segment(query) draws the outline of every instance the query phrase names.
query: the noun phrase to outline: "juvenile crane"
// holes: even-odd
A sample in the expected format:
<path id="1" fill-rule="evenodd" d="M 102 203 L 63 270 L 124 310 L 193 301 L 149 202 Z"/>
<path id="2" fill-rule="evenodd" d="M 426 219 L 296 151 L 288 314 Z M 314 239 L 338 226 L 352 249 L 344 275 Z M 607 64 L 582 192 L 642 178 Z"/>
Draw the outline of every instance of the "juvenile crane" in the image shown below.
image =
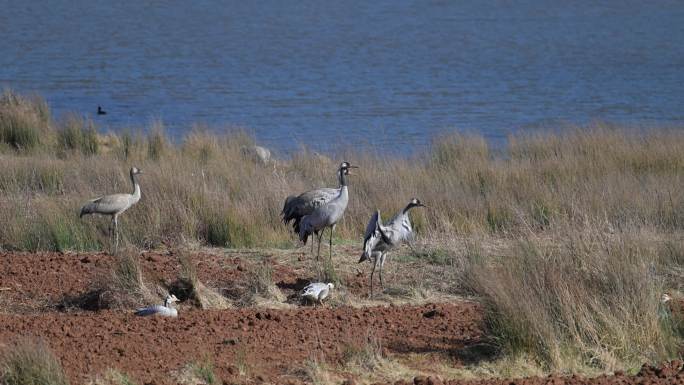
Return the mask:
<path id="1" fill-rule="evenodd" d="M 95 214 L 108 215 L 112 217 L 113 230 L 116 234 L 115 249 L 117 253 L 119 236 L 118 231 L 118 216 L 124 212 L 139 201 L 141 196 L 140 187 L 137 180 L 137 175 L 144 173 L 136 167 L 130 168 L 130 176 L 134 190 L 132 194 L 116 194 L 108 195 L 93 199 L 82 206 L 80 213 L 80 217 L 90 214 Z M 110 240 L 111 236 L 112 227 L 110 224 Z"/>
<path id="2" fill-rule="evenodd" d="M 373 274 L 378 267 L 381 289 L 383 288 L 382 270 L 384 265 L 387 252 L 405 242 L 411 241 L 414 235 L 409 215 L 409 210 L 414 207 L 427 207 L 414 197 L 404 209 L 395 215 L 387 225 L 383 225 L 379 209 L 374 213 L 367 226 L 364 239 L 363 252 L 361 257 L 358 262 L 360 263 L 370 259 L 373 264 L 370 279 L 370 298 L 373 294 Z"/>
<path id="3" fill-rule="evenodd" d="M 175 308 L 174 303 L 178 301 L 177 297 L 173 294 L 169 294 L 164 301 L 163 305 L 155 305 L 143 308 L 136 309 L 135 315 L 142 316 L 156 315 L 168 317 L 177 317 L 178 315 L 177 309 Z"/>
<path id="4" fill-rule="evenodd" d="M 347 162 L 343 162 L 340 167 L 338 172 L 341 186 L 339 192 L 334 198 L 323 204 L 318 206 L 309 214 L 302 217 L 299 224 L 299 236 L 300 240 L 306 243 L 309 236 L 312 234 L 318 235 L 318 244 L 317 261 L 320 257 L 320 247 L 321 241 L 325 228 L 330 227 L 330 258 L 332 261 L 332 238 L 335 226 L 342 217 L 347 207 L 349 198 L 348 193 L 347 180 L 346 176 L 351 175 L 349 168 L 359 168 L 356 166 L 352 166 Z"/>
<path id="5" fill-rule="evenodd" d="M 342 188 L 342 175 L 349 175 L 349 168 L 356 168 L 347 162 L 342 162 L 337 172 L 340 188 L 323 188 L 311 190 L 303 193 L 298 196 L 291 196 L 287 197 L 283 208 L 281 214 L 283 222 L 288 225 L 292 220 L 293 224 L 293 229 L 296 234 L 300 235 L 300 226 L 302 218 L 312 213 L 318 208 L 328 203 L 340 195 Z M 317 230 L 314 234 L 318 235 Z M 313 242 L 312 245 L 312 254 L 313 252 Z M 319 248 L 320 246 L 320 237 L 319 239 Z"/>

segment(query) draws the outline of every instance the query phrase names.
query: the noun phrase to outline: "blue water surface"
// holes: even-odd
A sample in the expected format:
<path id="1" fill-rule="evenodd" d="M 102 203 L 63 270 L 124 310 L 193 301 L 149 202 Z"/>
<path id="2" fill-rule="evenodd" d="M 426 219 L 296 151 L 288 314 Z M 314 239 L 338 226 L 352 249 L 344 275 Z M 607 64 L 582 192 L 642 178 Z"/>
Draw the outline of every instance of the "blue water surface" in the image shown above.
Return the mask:
<path id="1" fill-rule="evenodd" d="M 438 135 L 456 130 L 479 133 L 495 142 L 516 131 L 562 128 L 571 124 L 583 125 L 598 120 L 640 127 L 681 126 L 684 121 L 684 1 L 501 1 L 489 0 L 411 1 L 155 1 L 59 0 L 35 2 L 0 0 L 0 86 L 44 95 L 58 118 L 68 111 L 92 117 L 103 131 L 146 128 L 155 120 L 162 120 L 168 133 L 179 139 L 197 123 L 221 132 L 239 126 L 254 134 L 260 143 L 285 153 L 304 145 L 323 151 L 347 147 L 361 147 L 388 153 L 411 153 L 429 144 Z M 103 116 L 94 115 L 99 104 L 109 113 Z"/>

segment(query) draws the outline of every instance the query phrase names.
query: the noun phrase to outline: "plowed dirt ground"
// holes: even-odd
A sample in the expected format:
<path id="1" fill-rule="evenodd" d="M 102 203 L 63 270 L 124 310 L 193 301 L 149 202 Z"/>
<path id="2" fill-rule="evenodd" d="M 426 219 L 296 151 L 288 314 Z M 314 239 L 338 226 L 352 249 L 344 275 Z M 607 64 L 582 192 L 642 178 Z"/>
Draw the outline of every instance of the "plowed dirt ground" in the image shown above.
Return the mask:
<path id="1" fill-rule="evenodd" d="M 237 304 L 253 277 L 250 273 L 258 263 L 267 263 L 271 268 L 273 281 L 287 298 L 282 307 L 246 306 L 223 310 L 203 310 L 185 303 L 180 303 L 178 319 L 134 317 L 131 309 L 102 309 L 85 300 L 110 274 L 116 258 L 104 253 L 4 253 L 0 258 L 0 348 L 11 349 L 14 343 L 26 338 L 41 338 L 59 358 L 73 384 L 92 382 L 112 368 L 126 374 L 137 384 L 172 384 L 189 381 L 187 371 L 193 364 L 210 362 L 219 383 L 303 383 L 316 381 L 315 367 L 338 367 L 336 380 L 362 381 L 357 370 L 348 370 L 350 360 L 363 369 L 363 359 L 372 360 L 374 355 L 397 358 L 420 354 L 443 365 L 458 367 L 491 354 L 484 328 L 482 308 L 477 302 L 455 299 L 445 302 L 408 304 L 394 299 L 365 300 L 368 289 L 368 268 L 361 266 L 339 270 L 345 301 L 338 299 L 319 307 L 303 306 L 294 300 L 298 291 L 315 276 L 311 268 L 313 262 L 298 251 L 279 256 L 267 251 L 243 252 L 195 252 L 198 279 Z M 567 377 L 465 381 L 423 377 L 405 378 L 408 383 L 492 384 L 593 383 L 597 384 L 638 383 L 684 383 L 681 363 L 671 363 L 658 368 L 644 367 L 637 376 L 606 376 L 590 379 Z M 172 288 L 182 269 L 175 252 L 154 252 L 137 255 L 147 280 L 160 288 Z M 350 250 L 346 260 L 356 259 Z M 394 270 L 394 277 L 398 282 L 400 273 Z"/>

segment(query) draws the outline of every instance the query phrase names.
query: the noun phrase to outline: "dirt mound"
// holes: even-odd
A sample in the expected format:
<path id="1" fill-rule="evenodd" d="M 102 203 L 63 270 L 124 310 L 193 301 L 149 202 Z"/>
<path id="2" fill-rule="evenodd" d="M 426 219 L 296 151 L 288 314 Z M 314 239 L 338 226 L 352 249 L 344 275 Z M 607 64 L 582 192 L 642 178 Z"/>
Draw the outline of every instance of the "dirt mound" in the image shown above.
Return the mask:
<path id="1" fill-rule="evenodd" d="M 178 319 L 144 318 L 108 311 L 69 314 L 49 313 L 30 315 L 0 315 L 0 341 L 12 341 L 26 335 L 44 338 L 60 359 L 71 379 L 83 381 L 111 367 L 124 371 L 141 383 L 176 383 L 171 374 L 185 365 L 208 355 L 214 363 L 216 374 L 223 380 L 240 381 L 240 371 L 252 378 L 260 376 L 265 379 L 298 379 L 297 368 L 313 356 L 322 357 L 329 363 L 341 363 L 350 347 L 365 346 L 369 337 L 377 339 L 388 352 L 459 350 L 481 339 L 481 309 L 474 303 L 460 303 L 411 307 L 341 308 L 302 308 L 294 310 L 279 310 L 247 309 L 216 311 L 186 310 Z"/>

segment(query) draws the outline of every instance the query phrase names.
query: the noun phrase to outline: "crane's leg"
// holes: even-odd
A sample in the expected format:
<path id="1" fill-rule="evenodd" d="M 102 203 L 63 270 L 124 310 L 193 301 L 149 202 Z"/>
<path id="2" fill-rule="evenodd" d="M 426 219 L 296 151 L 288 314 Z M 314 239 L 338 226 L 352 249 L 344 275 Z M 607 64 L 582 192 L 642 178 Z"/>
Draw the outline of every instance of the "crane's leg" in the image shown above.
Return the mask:
<path id="1" fill-rule="evenodd" d="M 109 225 L 108 226 L 108 240 L 110 248 L 110 252 L 113 239 L 113 216 L 111 221 Z"/>
<path id="2" fill-rule="evenodd" d="M 385 259 L 385 254 L 384 252 L 380 254 L 379 259 L 380 262 L 378 263 L 380 264 L 379 269 L 379 274 L 381 289 L 382 290 L 384 291 L 384 287 L 382 275 L 382 272 Z"/>
<path id="3" fill-rule="evenodd" d="M 370 291 L 369 298 L 372 298 L 373 294 L 373 277 L 376 267 L 377 260 L 376 258 L 373 262 L 372 269 L 370 277 Z"/>
<path id="4" fill-rule="evenodd" d="M 115 254 L 119 253 L 118 252 L 119 233 L 118 232 L 118 216 L 116 215 L 114 215 L 113 220 L 114 224 L 115 240 Z"/>
<path id="5" fill-rule="evenodd" d="M 334 224 L 333 224 L 330 229 L 330 238 L 329 242 L 330 254 L 330 261 L 332 261 L 332 242 L 333 232 L 336 225 Z"/>
<path id="6" fill-rule="evenodd" d="M 318 250 L 316 258 L 317 262 L 319 260 L 320 254 L 321 241 L 323 236 L 323 231 L 317 236 L 318 240 Z"/>

